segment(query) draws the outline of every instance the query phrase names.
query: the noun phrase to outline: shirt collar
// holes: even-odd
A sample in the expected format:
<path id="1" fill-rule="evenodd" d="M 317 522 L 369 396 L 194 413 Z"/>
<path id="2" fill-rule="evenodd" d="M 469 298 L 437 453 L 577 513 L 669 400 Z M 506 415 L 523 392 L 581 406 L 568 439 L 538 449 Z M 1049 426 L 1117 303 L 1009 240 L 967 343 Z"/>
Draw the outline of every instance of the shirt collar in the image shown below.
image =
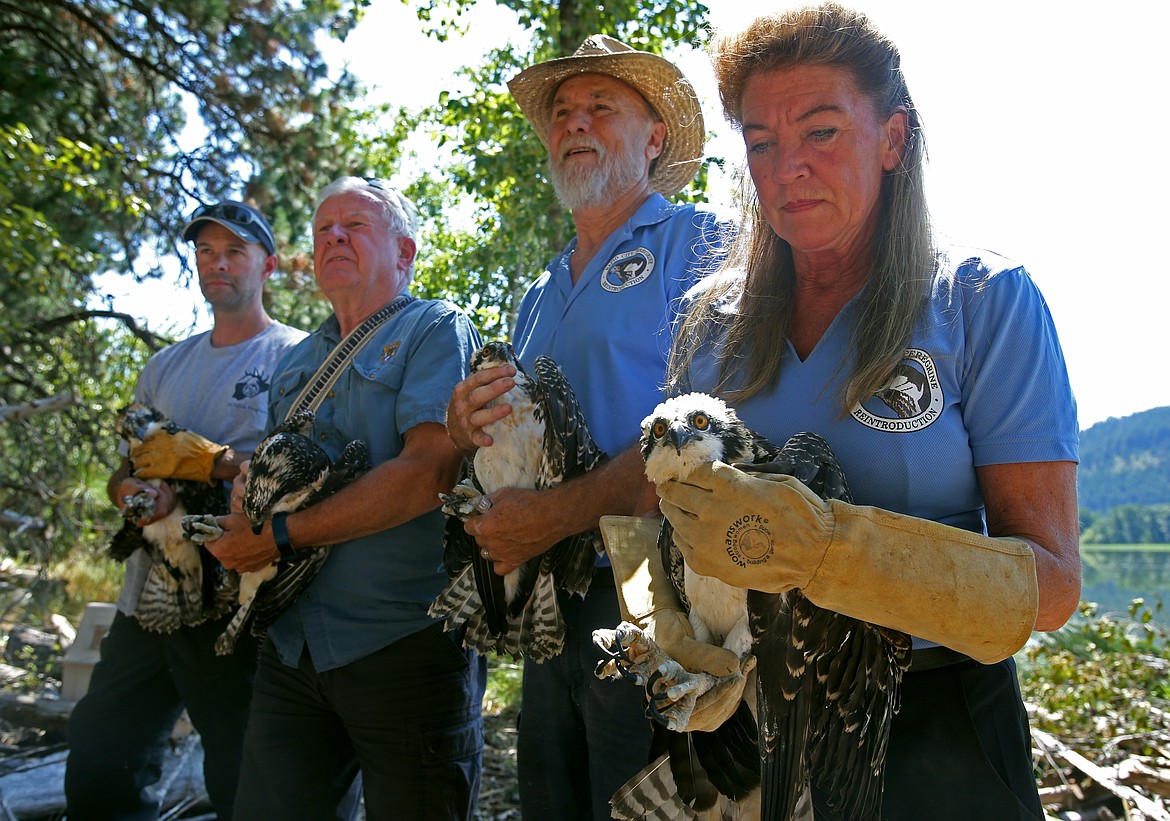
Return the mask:
<path id="1" fill-rule="evenodd" d="M 681 206 L 669 201 L 659 192 L 652 192 L 628 220 L 608 237 L 597 256 L 592 260 L 586 270 L 586 274 L 590 273 L 595 266 L 608 264 L 613 255 L 613 250 L 617 245 L 630 239 L 637 230 L 663 222 L 670 218 Z M 579 241 L 575 235 L 549 267 L 550 273 L 556 278 L 569 276 L 569 260 Z"/>

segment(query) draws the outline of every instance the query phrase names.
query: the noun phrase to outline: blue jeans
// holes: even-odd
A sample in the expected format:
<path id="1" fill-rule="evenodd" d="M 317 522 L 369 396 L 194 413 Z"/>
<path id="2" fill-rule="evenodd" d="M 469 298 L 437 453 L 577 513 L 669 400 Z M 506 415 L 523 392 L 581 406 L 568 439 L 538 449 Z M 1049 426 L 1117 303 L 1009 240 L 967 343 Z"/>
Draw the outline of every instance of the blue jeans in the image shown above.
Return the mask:
<path id="1" fill-rule="evenodd" d="M 168 738 L 185 705 L 204 747 L 204 783 L 221 821 L 231 821 L 257 646 L 253 638 L 243 636 L 235 654 L 217 657 L 213 644 L 231 617 L 163 634 L 143 630 L 135 619 L 118 612 L 101 645 L 101 659 L 94 669 L 88 692 L 73 709 L 68 726 L 69 753 L 66 766 L 65 789 L 70 821 L 157 821 L 160 798 L 153 788 L 161 776 L 163 755 Z"/>
<path id="2" fill-rule="evenodd" d="M 627 681 L 598 680 L 593 673 L 602 654 L 592 642 L 593 629 L 616 627 L 621 620 L 611 569 L 598 567 L 586 599 L 561 596 L 562 613 L 567 627 L 563 653 L 540 664 L 525 661 L 517 749 L 521 806 L 524 818 L 542 821 L 563 821 L 567 819 L 610 819 L 609 800 L 614 792 L 648 763 L 652 729 L 644 711 L 643 690 Z"/>
<path id="3" fill-rule="evenodd" d="M 471 819 L 479 793 L 483 739 L 481 707 L 486 680 L 486 662 L 471 651 L 463 651 L 438 623 L 346 666 L 323 672 L 316 671 L 306 649 L 296 668 L 282 665 L 270 640 L 262 645 L 236 805 L 240 819 L 339 819 L 346 791 L 360 770 L 367 819 Z"/>

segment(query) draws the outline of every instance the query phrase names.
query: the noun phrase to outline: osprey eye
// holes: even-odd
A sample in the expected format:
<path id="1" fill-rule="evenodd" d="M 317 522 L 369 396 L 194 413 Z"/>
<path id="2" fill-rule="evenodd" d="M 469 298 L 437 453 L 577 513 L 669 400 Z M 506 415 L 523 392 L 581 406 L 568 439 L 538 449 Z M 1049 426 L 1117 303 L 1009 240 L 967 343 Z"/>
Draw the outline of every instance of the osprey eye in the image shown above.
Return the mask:
<path id="1" fill-rule="evenodd" d="M 701 431 L 708 429 L 710 422 L 709 417 L 705 414 L 701 413 L 697 413 L 691 418 L 692 426 L 696 429 Z"/>
<path id="2" fill-rule="evenodd" d="M 661 420 L 656 420 L 651 431 L 655 437 L 662 437 L 667 431 L 667 426 L 665 422 Z"/>

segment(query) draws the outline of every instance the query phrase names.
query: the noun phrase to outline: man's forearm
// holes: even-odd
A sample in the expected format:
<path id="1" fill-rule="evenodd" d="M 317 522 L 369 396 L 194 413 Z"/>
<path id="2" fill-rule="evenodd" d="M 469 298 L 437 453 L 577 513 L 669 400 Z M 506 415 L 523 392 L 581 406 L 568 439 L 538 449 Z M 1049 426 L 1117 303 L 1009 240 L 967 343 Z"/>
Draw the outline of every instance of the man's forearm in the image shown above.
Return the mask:
<path id="1" fill-rule="evenodd" d="M 294 546 L 327 544 L 359 538 L 393 528 L 439 506 L 439 493 L 448 491 L 456 480 L 461 458 L 442 426 L 430 422 L 409 430 L 406 447 L 400 455 L 376 467 L 350 485 L 319 504 L 290 515 L 287 521 L 290 540 Z"/>
<path id="2" fill-rule="evenodd" d="M 251 458 L 251 453 L 238 451 L 229 446 L 216 458 L 212 468 L 211 479 L 230 481 L 239 473 L 241 464 Z"/>
<path id="3" fill-rule="evenodd" d="M 605 464 L 554 489 L 557 499 L 558 508 L 564 512 L 567 536 L 597 527 L 599 518 L 604 515 L 633 515 L 638 510 L 649 483 L 644 474 L 644 465 L 636 443 Z"/>

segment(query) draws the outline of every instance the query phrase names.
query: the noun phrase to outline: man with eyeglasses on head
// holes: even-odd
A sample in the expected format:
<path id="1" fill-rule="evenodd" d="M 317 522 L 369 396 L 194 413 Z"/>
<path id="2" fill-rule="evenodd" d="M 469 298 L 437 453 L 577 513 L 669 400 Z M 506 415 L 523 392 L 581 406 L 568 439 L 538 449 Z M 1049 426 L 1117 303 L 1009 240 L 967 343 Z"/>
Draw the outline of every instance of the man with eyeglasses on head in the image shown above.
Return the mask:
<path id="1" fill-rule="evenodd" d="M 481 703 L 487 673 L 484 659 L 465 649 L 426 610 L 448 580 L 442 566 L 443 522 L 438 495 L 454 486 L 462 458 L 444 427 L 447 400 L 481 341 L 465 312 L 445 301 L 417 299 L 408 293 L 417 247 L 417 212 L 411 201 L 382 181 L 345 176 L 320 191 L 313 221 L 315 276 L 335 313 L 282 361 L 270 398 L 270 429 L 314 394 L 320 397 L 311 436 L 335 460 L 352 439 L 367 442 L 372 469 L 319 504 L 273 517 L 257 535 L 238 511 L 219 520 L 225 535 L 207 545 L 227 568 L 255 571 L 298 549 L 333 545 L 314 580 L 268 630 L 260 652 L 237 801 L 239 814 L 250 819 L 334 819 L 343 796 L 360 771 L 367 819 L 471 819 L 478 794 L 482 747 Z M 337 374 L 331 389 L 317 391 L 319 376 Z"/>
<path id="2" fill-rule="evenodd" d="M 271 319 L 262 303 L 263 284 L 278 267 L 274 235 L 265 217 L 250 204 L 228 201 L 198 208 L 184 227 L 181 239 L 193 243 L 199 286 L 213 313 L 213 328 L 161 350 L 146 363 L 135 388 L 135 401 L 156 408 L 184 431 L 156 434 L 126 454 L 107 484 L 108 496 L 121 509 L 126 498 L 142 492 L 154 498 L 154 514 L 134 522 L 141 527 L 168 516 L 176 504 L 172 480 L 230 482 L 262 437 L 267 416 L 268 396 L 278 360 L 307 334 Z M 213 646 L 232 614 L 183 625 L 168 633 L 145 628 L 135 615 L 152 560 L 141 548 L 127 559 L 124 585 L 114 622 L 101 645 L 101 660 L 94 670 L 89 689 L 71 713 L 65 784 L 69 818 L 76 821 L 99 819 L 158 819 L 160 798 L 155 789 L 161 773 L 166 742 L 184 707 L 202 740 L 206 789 L 220 820 L 231 819 L 257 650 L 255 640 L 241 641 L 233 655 L 217 656 Z"/>

